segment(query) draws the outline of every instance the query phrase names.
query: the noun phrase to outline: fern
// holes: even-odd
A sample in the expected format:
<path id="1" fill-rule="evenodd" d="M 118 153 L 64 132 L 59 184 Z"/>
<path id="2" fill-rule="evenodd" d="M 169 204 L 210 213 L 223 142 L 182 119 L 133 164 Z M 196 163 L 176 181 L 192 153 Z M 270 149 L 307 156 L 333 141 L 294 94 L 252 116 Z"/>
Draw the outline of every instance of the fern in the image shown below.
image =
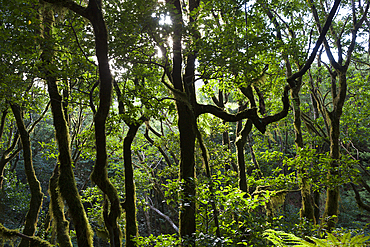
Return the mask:
<path id="1" fill-rule="evenodd" d="M 307 247 L 331 247 L 335 246 L 342 247 L 358 247 L 367 246 L 367 242 L 370 238 L 369 236 L 357 235 L 352 237 L 350 233 L 346 233 L 342 235 L 338 236 L 329 233 L 325 239 L 321 239 L 310 237 L 308 238 L 315 243 L 308 242 L 290 233 L 286 233 L 281 231 L 277 231 L 269 229 L 264 232 L 263 236 L 268 240 L 272 242 L 275 246 L 282 247 L 288 246 Z"/>

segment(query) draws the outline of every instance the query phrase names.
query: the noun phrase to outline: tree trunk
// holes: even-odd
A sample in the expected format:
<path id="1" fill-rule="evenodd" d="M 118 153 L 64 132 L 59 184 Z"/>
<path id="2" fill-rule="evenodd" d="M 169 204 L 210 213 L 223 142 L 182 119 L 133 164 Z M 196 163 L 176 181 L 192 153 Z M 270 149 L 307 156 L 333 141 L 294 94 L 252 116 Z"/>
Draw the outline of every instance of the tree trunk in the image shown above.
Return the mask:
<path id="1" fill-rule="evenodd" d="M 331 176 L 335 177 L 340 175 L 338 171 L 340 154 L 339 136 L 340 134 L 340 119 L 345 100 L 347 89 L 347 82 L 346 77 L 347 67 L 342 67 L 336 70 L 336 74 L 332 74 L 332 84 L 333 106 L 333 110 L 330 112 L 327 111 L 327 119 L 329 119 L 330 151 L 330 170 L 328 174 L 329 179 Z M 327 189 L 327 197 L 325 206 L 324 217 L 329 231 L 334 227 L 337 221 L 336 217 L 334 216 L 338 216 L 339 208 L 339 188 L 337 185 L 331 186 L 329 185 Z M 337 94 L 336 85 L 336 76 L 338 76 L 339 91 Z"/>
<path id="2" fill-rule="evenodd" d="M 300 185 L 302 201 L 302 205 L 300 211 L 300 215 L 301 219 L 305 218 L 311 221 L 313 221 L 315 225 L 316 223 L 314 215 L 314 211 L 310 189 L 310 185 L 306 176 L 306 169 L 305 164 L 299 164 L 298 170 L 297 170 L 300 181 Z M 294 88 L 291 89 L 291 95 L 293 104 L 294 122 L 295 138 L 295 142 L 297 150 L 297 155 L 300 155 L 300 151 L 304 148 L 302 135 L 301 124 L 300 98 L 299 94 L 301 87 L 302 77 L 298 78 L 297 83 Z"/>
<path id="3" fill-rule="evenodd" d="M 59 181 L 59 164 L 57 164 L 51 177 L 49 183 L 50 205 L 50 211 L 55 222 L 57 235 L 58 243 L 61 247 L 73 247 L 69 234 L 69 223 L 66 219 L 64 213 L 64 204 L 60 192 L 58 185 Z"/>
<path id="4" fill-rule="evenodd" d="M 103 15 L 102 6 L 102 2 L 98 0 L 90 0 L 87 10 L 87 17 L 90 21 L 93 27 L 95 40 L 95 49 L 98 62 L 100 86 L 99 95 L 99 105 L 96 113 L 94 117 L 95 129 L 96 157 L 95 165 L 92 173 L 91 178 L 103 192 L 103 193 L 107 195 L 110 202 L 110 211 L 105 222 L 108 229 L 110 229 L 110 246 L 121 247 L 121 241 L 122 233 L 118 224 L 118 219 L 120 218 L 122 210 L 121 209 L 118 193 L 116 189 L 108 178 L 107 166 L 108 166 L 107 158 L 106 137 L 106 122 L 111 104 L 113 81 L 109 65 L 108 52 L 108 34 Z"/>
<path id="5" fill-rule="evenodd" d="M 136 197 L 134 179 L 132 159 L 132 155 L 131 146 L 135 136 L 139 128 L 143 122 L 141 121 L 140 123 L 130 124 L 128 133 L 124 139 L 124 144 L 123 151 L 124 155 L 125 177 L 125 189 L 126 191 L 124 207 L 126 215 L 126 232 L 125 230 L 126 246 L 129 247 L 137 246 L 136 245 L 132 238 L 138 236 L 138 230 L 136 214 Z"/>
<path id="6" fill-rule="evenodd" d="M 313 206 L 315 221 L 317 225 L 320 219 L 320 207 L 319 209 L 320 201 L 320 189 L 318 189 L 313 192 Z M 316 94 L 315 90 L 316 90 L 312 82 L 311 83 L 311 91 L 312 91 L 310 95 L 313 109 L 313 119 L 316 121 L 319 117 L 318 103 L 317 102 L 315 98 L 315 94 Z M 321 65 L 320 60 L 318 58 L 318 66 L 320 69 Z M 313 144 L 314 148 L 315 146 L 315 141 Z M 319 56 L 320 58 L 321 56 L 321 52 Z M 318 79 L 321 80 L 321 77 Z M 315 160 L 314 163 L 316 162 Z M 316 165 L 315 163 L 314 166 Z"/>
<path id="7" fill-rule="evenodd" d="M 195 122 L 194 115 L 188 107 L 181 103 L 176 103 L 178 114 L 178 124 L 180 135 L 180 172 L 179 176 L 180 182 L 180 206 L 179 225 L 180 236 L 183 238 L 191 238 L 196 229 L 195 216 L 195 162 L 194 156 L 195 154 L 195 141 L 196 135 L 193 128 L 193 122 Z M 191 240 L 184 246 L 194 246 L 195 242 Z"/>
<path id="8" fill-rule="evenodd" d="M 242 129 L 238 132 L 237 137 L 235 142 L 237 149 L 236 151 L 237 153 L 238 175 L 239 187 L 243 192 L 248 192 L 248 189 L 246 177 L 246 169 L 244 151 L 244 147 L 247 141 L 247 138 L 252 128 L 252 122 L 251 120 L 247 120 L 247 121 Z M 238 125 L 240 125 L 243 123 L 240 121 L 238 121 Z"/>
<path id="9" fill-rule="evenodd" d="M 331 117 L 329 125 L 330 129 L 330 159 L 331 157 L 330 166 L 331 170 L 329 172 L 328 177 L 335 176 L 339 176 L 337 169 L 339 165 L 339 132 L 340 134 L 339 125 L 340 127 L 339 121 L 339 117 L 335 114 L 331 114 L 330 113 Z M 331 186 L 329 185 L 326 193 L 327 197 L 326 201 L 324 214 L 324 218 L 327 224 L 328 230 L 332 229 L 337 221 L 337 219 L 332 217 L 338 216 L 339 210 L 339 188 L 337 185 Z"/>
<path id="10" fill-rule="evenodd" d="M 6 119 L 8 113 L 8 109 L 7 108 L 3 110 L 2 113 L 1 119 L 0 122 L 0 143 L 2 140 L 2 138 L 4 130 Z"/>
<path id="11" fill-rule="evenodd" d="M 107 171 L 107 160 L 106 141 L 105 126 L 111 104 L 113 81 L 109 65 L 108 52 L 108 34 L 103 15 L 103 8 L 101 0 L 92 0 L 88 1 L 88 6 L 84 7 L 72 1 L 66 0 L 44 0 L 47 2 L 57 5 L 61 5 L 67 8 L 81 16 L 89 20 L 93 27 L 94 32 L 96 56 L 98 61 L 99 79 L 100 90 L 99 93 L 99 104 L 98 109 L 94 117 L 95 129 L 96 153 L 96 160 L 94 169 L 91 175 L 91 178 L 109 199 L 110 203 L 110 211 L 107 219 L 109 219 L 108 227 L 112 229 L 111 233 L 115 236 L 110 236 L 111 242 L 111 246 L 121 247 L 121 238 L 122 234 L 117 221 L 121 214 L 121 209 L 119 197 L 117 191 L 108 178 Z"/>
<path id="12" fill-rule="evenodd" d="M 52 32 L 54 21 L 53 11 L 45 8 L 43 15 L 43 30 L 44 42 L 41 44 L 43 52 L 41 56 L 43 63 L 44 76 L 47 82 L 49 95 L 51 100 L 51 108 L 54 122 L 55 132 L 59 152 L 58 159 L 60 163 L 60 167 L 59 186 L 61 195 L 67 202 L 76 231 L 77 235 L 77 240 L 79 247 L 92 246 L 93 242 L 92 240 L 93 234 L 87 218 L 86 213 L 83 207 L 79 193 L 77 188 L 72 165 L 68 126 L 66 120 L 62 103 L 62 96 L 59 94 L 55 72 L 50 70 L 54 54 L 54 50 L 52 38 Z"/>
<path id="13" fill-rule="evenodd" d="M 180 236 L 183 240 L 181 246 L 195 246 L 195 242 L 192 238 L 196 230 L 195 213 L 195 190 L 196 186 L 195 179 L 195 147 L 196 131 L 193 126 L 196 126 L 196 116 L 194 110 L 196 103 L 194 83 L 195 62 L 196 52 L 189 52 L 186 65 L 184 78 L 182 78 L 182 35 L 183 31 L 182 8 L 181 4 L 179 0 L 167 0 L 167 4 L 171 5 L 170 15 L 174 24 L 173 45 L 173 64 L 172 73 L 169 78 L 174 87 L 173 93 L 176 99 L 176 103 L 178 118 L 178 125 L 180 136 L 180 172 L 179 176 L 180 182 L 180 190 L 179 195 L 180 205 L 179 226 Z M 189 0 L 189 11 L 193 11 L 198 5 L 199 1 Z M 195 21 L 191 16 L 190 22 Z"/>
<path id="14" fill-rule="evenodd" d="M 24 228 L 23 233 L 28 236 L 33 236 L 36 230 L 39 212 L 42 204 L 44 194 L 42 193 L 40 184 L 37 178 L 33 167 L 31 146 L 29 134 L 25 127 L 22 115 L 20 106 L 15 104 L 11 104 L 11 108 L 14 116 L 16 120 L 17 127 L 19 131 L 22 144 L 23 148 L 24 166 L 27 179 L 30 188 L 31 194 L 31 198 L 29 206 L 29 210 L 26 216 L 26 220 Z M 23 238 L 18 246 L 23 247 L 30 246 L 30 241 Z"/>

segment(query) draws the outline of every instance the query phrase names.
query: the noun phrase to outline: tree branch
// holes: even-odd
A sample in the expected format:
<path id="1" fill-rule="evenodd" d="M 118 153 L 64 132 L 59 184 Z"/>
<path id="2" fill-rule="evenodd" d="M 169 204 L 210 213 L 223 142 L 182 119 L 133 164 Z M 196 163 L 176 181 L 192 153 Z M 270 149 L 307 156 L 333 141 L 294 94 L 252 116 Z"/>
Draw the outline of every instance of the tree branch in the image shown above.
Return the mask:
<path id="1" fill-rule="evenodd" d="M 354 27 L 352 31 L 352 38 L 351 43 L 348 49 L 347 55 L 347 59 L 345 63 L 345 67 L 348 67 L 351 60 L 351 57 L 356 44 L 357 31 L 358 31 L 366 17 L 369 9 L 370 4 L 369 0 L 368 3 L 366 7 L 363 15 L 361 19 L 356 23 L 356 21 L 355 10 L 354 10 L 353 15 L 354 15 L 353 18 L 354 24 L 353 22 Z M 354 3 L 352 1 L 352 9 L 354 9 L 355 9 Z"/>
<path id="2" fill-rule="evenodd" d="M 61 6 L 66 8 L 88 19 L 88 7 L 83 7 L 72 0 L 44 0 L 44 1 L 52 4 L 57 6 Z M 89 3 L 91 2 L 90 0 Z"/>
<path id="3" fill-rule="evenodd" d="M 179 228 L 176 226 L 169 216 L 168 216 L 164 214 L 159 210 L 153 206 L 148 203 L 147 202 L 147 206 L 151 207 L 149 208 L 151 209 L 161 216 L 163 218 L 168 221 L 173 228 L 177 233 L 179 232 Z"/>
<path id="4" fill-rule="evenodd" d="M 283 109 L 278 113 L 274 115 L 261 118 L 258 117 L 257 112 L 258 108 L 256 107 L 244 110 L 235 114 L 231 114 L 220 108 L 216 106 L 212 105 L 206 105 L 198 104 L 196 105 L 197 115 L 198 116 L 202 114 L 209 113 L 227 122 L 236 122 L 243 119 L 250 119 L 258 130 L 262 133 L 265 133 L 267 125 L 273 122 L 275 122 L 287 116 L 289 108 L 289 100 L 288 93 L 291 88 L 287 85 L 284 89 L 284 93 L 282 99 L 283 105 Z"/>
<path id="5" fill-rule="evenodd" d="M 28 236 L 21 233 L 17 230 L 12 230 L 5 228 L 1 223 L 0 226 L 0 235 L 6 239 L 11 239 L 15 237 L 20 237 L 29 241 L 30 241 L 30 246 L 41 247 L 51 247 L 54 245 L 52 245 L 47 241 L 43 240 L 38 237 L 32 236 Z"/>
<path id="6" fill-rule="evenodd" d="M 319 28 L 320 34 L 320 35 L 312 52 L 309 58 L 306 62 L 304 66 L 297 72 L 290 76 L 287 80 L 290 86 L 293 88 L 295 84 L 295 79 L 304 75 L 310 67 L 313 62 L 320 47 L 322 43 L 326 41 L 325 36 L 331 24 L 337 10 L 341 1 L 342 0 L 336 0 L 332 8 L 324 26 L 322 30 L 321 29 L 319 22 L 319 20 L 315 18 L 316 21 Z M 311 7 L 316 11 L 316 15 L 313 16 L 317 16 L 317 12 L 315 8 L 312 0 L 311 1 Z M 332 67 L 338 66 L 334 60 L 334 57 L 333 60 L 336 65 Z M 328 54 L 329 58 L 331 57 Z"/>
<path id="7" fill-rule="evenodd" d="M 356 202 L 359 207 L 360 208 L 361 208 L 369 212 L 370 212 L 370 206 L 366 205 L 362 200 L 358 191 L 353 183 L 350 183 L 351 186 L 355 194 L 355 196 Z"/>
<path id="8" fill-rule="evenodd" d="M 7 108 L 3 110 L 1 119 L 0 128 L 0 141 L 1 141 L 4 130 L 6 117 L 8 112 L 8 109 Z"/>

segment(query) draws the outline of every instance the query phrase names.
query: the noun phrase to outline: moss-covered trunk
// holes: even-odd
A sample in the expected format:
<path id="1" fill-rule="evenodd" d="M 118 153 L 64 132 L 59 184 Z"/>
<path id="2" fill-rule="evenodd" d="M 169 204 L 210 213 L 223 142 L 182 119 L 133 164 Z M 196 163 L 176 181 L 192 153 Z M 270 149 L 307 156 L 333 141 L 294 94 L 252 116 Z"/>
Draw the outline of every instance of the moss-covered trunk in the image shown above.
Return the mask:
<path id="1" fill-rule="evenodd" d="M 99 93 L 99 105 L 96 113 L 94 117 L 95 129 L 96 155 L 96 162 L 92 173 L 91 178 L 109 199 L 110 205 L 109 212 L 105 222 L 108 229 L 110 229 L 110 242 L 111 246 L 121 247 L 121 240 L 122 234 L 117 222 L 122 212 L 117 191 L 109 180 L 107 173 L 107 168 L 108 164 L 107 159 L 106 136 L 105 131 L 107 126 L 105 126 L 111 104 L 113 81 L 109 65 L 108 52 L 108 33 L 103 14 L 103 5 L 101 0 L 90 0 L 87 7 L 82 6 L 73 1 L 65 0 L 45 0 L 45 1 L 56 5 L 60 5 L 67 8 L 81 16 L 89 20 L 92 25 L 94 32 L 96 57 L 98 61 L 99 79 L 99 84 L 100 88 Z"/>
<path id="2" fill-rule="evenodd" d="M 58 159 L 60 163 L 60 169 L 59 184 L 60 192 L 64 200 L 66 200 L 72 220 L 74 224 L 77 236 L 77 240 L 79 247 L 92 246 L 93 242 L 92 240 L 93 234 L 79 195 L 73 171 L 69 137 L 69 131 L 62 103 L 63 101 L 58 89 L 55 71 L 51 71 L 54 52 L 52 34 L 52 30 L 54 22 L 53 11 L 45 8 L 43 15 L 43 33 L 44 41 L 41 45 L 43 52 L 41 56 L 43 63 L 43 72 L 48 86 L 48 90 L 51 101 L 51 108 L 52 112 L 56 138 L 59 152 Z"/>
<path id="3" fill-rule="evenodd" d="M 11 108 L 14 116 L 16 120 L 16 124 L 19 132 L 23 148 L 23 154 L 25 171 L 31 194 L 31 198 L 24 228 L 23 233 L 28 236 L 33 236 L 36 230 L 39 212 L 42 204 L 44 194 L 42 193 L 40 184 L 37 178 L 33 167 L 31 146 L 29 134 L 25 127 L 22 115 L 20 106 L 16 104 L 11 104 Z M 30 241 L 23 238 L 18 246 L 23 247 L 30 246 Z"/>
<path id="4" fill-rule="evenodd" d="M 342 36 L 336 36 L 334 41 L 338 50 L 338 61 L 335 61 L 333 54 L 329 45 L 328 40 L 324 39 L 324 46 L 331 65 L 335 71 L 328 67 L 328 71 L 331 77 L 332 110 L 330 112 L 325 105 L 321 104 L 320 107 L 324 113 L 325 112 L 324 116 L 329 123 L 330 147 L 330 154 L 331 160 L 330 165 L 330 169 L 328 173 L 328 181 L 332 177 L 339 176 L 338 169 L 340 154 L 339 145 L 340 121 L 347 91 L 347 80 L 346 76 L 348 68 L 352 58 L 352 54 L 356 46 L 356 41 L 357 33 L 363 22 L 364 21 L 369 9 L 369 4 L 365 9 L 364 13 L 361 13 L 362 17 L 357 19 L 356 14 L 356 7 L 353 1 L 352 4 L 352 20 L 353 20 L 351 33 L 352 37 L 346 53 L 346 60 L 343 59 Z M 336 221 L 334 215 L 338 215 L 339 203 L 339 189 L 337 185 L 328 185 L 327 190 L 327 198 L 325 207 L 324 218 L 329 231 L 335 226 Z M 328 17 L 329 22 L 326 22 L 323 28 L 321 28 L 319 15 L 315 5 L 311 0 L 311 9 L 317 26 L 322 36 L 326 27 L 329 27 L 339 5 L 341 1 L 340 0 L 336 0 Z"/>
<path id="5" fill-rule="evenodd" d="M 314 211 L 312 199 L 311 194 L 311 187 L 308 180 L 307 176 L 305 175 L 307 171 L 306 164 L 300 164 L 297 170 L 300 184 L 301 194 L 301 201 L 302 203 L 300 211 L 300 216 L 302 219 L 305 218 L 315 223 L 317 222 L 314 216 Z M 294 88 L 291 89 L 291 94 L 293 105 L 294 122 L 293 122 L 295 133 L 295 143 L 297 150 L 297 155 L 300 155 L 300 150 L 304 147 L 301 126 L 301 120 L 300 99 L 299 92 L 300 92 L 302 81 L 302 77 L 299 77 Z"/>
<path id="6" fill-rule="evenodd" d="M 107 169 L 108 164 L 107 159 L 106 134 L 106 122 L 111 104 L 112 95 L 113 81 L 109 65 L 108 52 L 108 33 L 103 16 L 102 5 L 102 1 L 94 0 L 89 2 L 87 17 L 92 24 L 94 32 L 96 56 L 98 60 L 99 76 L 100 81 L 99 96 L 99 105 L 96 113 L 94 117 L 95 129 L 96 159 L 95 165 L 91 177 L 101 190 L 107 195 L 110 202 L 110 207 L 108 216 L 105 222 L 110 234 L 110 245 L 112 246 L 121 247 L 122 243 L 121 244 L 122 233 L 118 224 L 118 220 L 122 212 L 119 197 L 116 189 L 108 178 Z"/>
<path id="7" fill-rule="evenodd" d="M 134 178 L 133 170 L 132 157 L 132 153 L 131 146 L 135 136 L 142 122 L 141 123 L 131 124 L 129 126 L 129 130 L 124 140 L 124 144 L 123 151 L 124 155 L 125 177 L 125 202 L 126 224 L 125 236 L 126 240 L 126 245 L 124 246 L 131 247 L 136 246 L 135 242 L 131 239 L 138 236 L 138 230 L 136 214 L 136 198 Z"/>
<path id="8" fill-rule="evenodd" d="M 182 7 L 179 0 L 166 0 L 167 4 L 171 5 L 170 15 L 174 24 L 173 45 L 173 61 L 172 74 L 168 77 L 172 83 L 174 88 L 173 92 L 176 99 L 176 105 L 178 117 L 178 125 L 180 136 L 180 172 L 179 170 L 180 188 L 179 197 L 180 203 L 179 226 L 180 237 L 183 239 L 182 246 L 195 246 L 194 239 L 191 239 L 196 230 L 195 201 L 195 190 L 196 186 L 195 179 L 195 147 L 196 131 L 194 127 L 196 123 L 196 115 L 194 111 L 196 104 L 194 81 L 196 51 L 188 52 L 184 76 L 182 78 L 182 44 L 183 26 Z M 193 11 L 199 5 L 199 1 L 189 0 L 189 11 Z M 193 17 L 190 17 L 190 22 L 194 22 Z M 190 30 L 194 35 L 196 30 Z"/>
<path id="9" fill-rule="evenodd" d="M 237 137 L 235 143 L 237 148 L 236 150 L 237 154 L 238 174 L 239 188 L 244 192 L 248 192 L 248 189 L 246 175 L 246 168 L 245 161 L 244 148 L 247 141 L 247 138 L 252 128 L 252 122 L 251 120 L 247 120 L 247 121 L 242 129 L 241 127 L 237 128 Z M 238 126 L 242 125 L 242 121 L 238 121 Z"/>
<path id="10" fill-rule="evenodd" d="M 183 238 L 190 238 L 194 234 L 196 229 L 195 216 L 195 186 L 196 188 L 195 179 L 195 142 L 196 134 L 193 129 L 194 115 L 186 105 L 177 102 L 178 120 L 178 126 L 180 134 L 180 172 L 179 176 L 180 182 L 180 205 L 179 226 L 180 236 Z M 191 241 L 184 246 L 193 246 L 195 242 Z"/>
<path id="11" fill-rule="evenodd" d="M 340 176 L 338 169 L 339 164 L 340 152 L 339 138 L 340 132 L 340 119 L 345 100 L 347 89 L 347 79 L 346 77 L 347 67 L 343 67 L 336 70 L 336 74 L 331 74 L 332 79 L 333 111 L 327 111 L 327 119 L 329 119 L 329 123 L 330 147 L 330 169 L 328 175 L 330 182 L 330 177 Z M 339 189 L 338 185 L 328 185 L 327 190 L 327 197 L 325 207 L 324 216 L 327 227 L 330 231 L 334 227 L 337 220 L 334 216 L 338 216 L 339 210 Z M 339 89 L 337 93 L 336 86 L 336 77 L 338 77 Z"/>
<path id="12" fill-rule="evenodd" d="M 54 224 L 56 227 L 57 237 L 58 243 L 60 247 L 73 247 L 69 234 L 69 223 L 66 219 L 64 213 L 64 203 L 60 191 L 58 184 L 59 184 L 59 164 L 57 164 L 51 177 L 49 181 L 50 211 L 55 222 Z"/>
<path id="13" fill-rule="evenodd" d="M 339 159 L 339 132 L 340 134 L 339 127 L 339 118 L 335 117 L 330 121 L 329 127 L 330 125 L 330 159 L 331 157 L 330 165 L 330 169 L 328 177 L 337 176 L 339 175 L 338 171 Z M 333 218 L 333 216 L 338 216 L 339 210 L 339 189 L 338 185 L 329 185 L 326 193 L 327 197 L 325 205 L 324 217 L 325 217 L 328 229 L 332 229 L 334 227 L 337 220 L 336 218 Z"/>
<path id="14" fill-rule="evenodd" d="M 339 175 L 338 170 L 339 161 L 340 155 L 339 145 L 340 123 L 340 115 L 336 114 L 335 115 L 333 111 L 330 115 L 330 120 L 329 124 L 330 130 L 330 159 L 331 157 L 330 165 L 330 169 L 328 177 L 337 176 Z M 333 228 L 337 220 L 332 216 L 337 216 L 339 212 L 339 188 L 336 184 L 335 186 L 329 185 L 326 193 L 327 197 L 325 206 L 324 217 L 327 218 L 326 222 L 329 229 Z"/>

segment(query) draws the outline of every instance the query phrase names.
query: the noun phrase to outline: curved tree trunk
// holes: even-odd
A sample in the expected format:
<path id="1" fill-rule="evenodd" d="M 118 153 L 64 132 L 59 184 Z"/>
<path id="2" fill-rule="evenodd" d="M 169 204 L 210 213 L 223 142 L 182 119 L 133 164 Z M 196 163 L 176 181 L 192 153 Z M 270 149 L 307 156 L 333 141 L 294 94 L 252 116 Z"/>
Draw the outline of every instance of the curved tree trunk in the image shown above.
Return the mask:
<path id="1" fill-rule="evenodd" d="M 56 5 L 60 5 L 67 8 L 81 16 L 89 20 L 93 27 L 95 40 L 95 49 L 98 62 L 100 88 L 99 95 L 99 105 L 96 113 L 94 117 L 95 129 L 96 153 L 96 162 L 92 173 L 91 178 L 109 199 L 110 203 L 110 211 L 106 222 L 108 228 L 113 229 L 109 232 L 114 235 L 109 237 L 111 246 L 121 247 L 121 240 L 122 234 L 117 221 L 121 215 L 121 208 L 118 194 L 116 189 L 108 178 L 107 171 L 107 155 L 105 126 L 111 104 L 112 95 L 113 81 L 109 65 L 108 52 L 108 34 L 107 29 L 103 15 L 103 6 L 101 0 L 90 0 L 87 7 L 84 7 L 70 0 L 45 0 L 45 1 Z"/>
<path id="2" fill-rule="evenodd" d="M 62 103 L 62 97 L 58 91 L 57 80 L 54 71 L 48 70 L 51 66 L 54 55 L 54 49 L 52 39 L 52 30 L 54 22 L 53 11 L 44 9 L 43 18 L 43 28 L 44 43 L 42 43 L 42 48 L 43 52 L 41 56 L 43 63 L 44 75 L 47 82 L 49 95 L 51 100 L 51 108 L 54 122 L 55 132 L 59 152 L 58 159 L 60 163 L 60 167 L 59 186 L 61 195 L 67 202 L 76 231 L 77 235 L 77 240 L 79 247 L 92 246 L 93 242 L 92 240 L 93 234 L 90 226 L 78 192 L 72 166 L 71 154 L 68 127 Z"/>
<path id="3" fill-rule="evenodd" d="M 343 101 L 341 105 L 334 104 L 334 108 L 332 112 L 328 112 L 330 135 L 330 159 L 331 157 L 330 166 L 331 170 L 329 172 L 328 176 L 336 176 L 340 175 L 338 172 L 340 153 L 339 139 L 340 131 L 340 118 L 342 113 L 342 109 L 344 101 L 345 95 L 341 97 L 343 97 Z M 327 197 L 325 207 L 324 216 L 329 230 L 333 228 L 337 220 L 336 218 L 333 218 L 333 216 L 337 216 L 339 211 L 339 186 L 329 186 L 327 189 Z M 346 94 L 346 73 L 339 75 L 339 84 L 342 85 L 341 90 L 344 90 L 343 94 Z"/>
<path id="4" fill-rule="evenodd" d="M 342 46 L 341 35 L 335 40 L 338 51 L 338 62 L 335 60 L 328 42 L 326 38 L 323 39 L 324 46 L 331 65 L 335 70 L 335 72 L 329 71 L 331 78 L 332 111 L 327 110 L 326 106 L 321 106 L 324 110 L 326 117 L 329 121 L 330 149 L 330 155 L 331 159 L 328 177 L 334 177 L 339 175 L 338 170 L 340 154 L 339 144 L 340 124 L 340 120 L 347 92 L 347 80 L 346 76 L 349 65 L 351 61 L 352 54 L 355 48 L 357 33 L 363 22 L 365 20 L 369 10 L 370 2 L 367 3 L 361 18 L 356 17 L 356 10 L 355 2 L 352 0 L 352 11 L 353 29 L 351 30 L 352 38 L 349 46 L 346 52 L 346 60 L 344 63 Z M 327 198 L 325 207 L 324 218 L 329 231 L 335 226 L 336 220 L 334 216 L 338 216 L 339 202 L 339 186 L 328 186 L 327 191 Z M 319 16 L 315 6 L 311 0 L 311 9 L 318 29 L 322 34 L 326 27 L 332 23 L 325 23 L 325 27 L 321 28 Z M 339 6 L 340 0 L 336 0 L 330 13 L 328 19 L 335 14 L 336 10 L 334 6 Z M 338 79 L 338 87 L 337 84 L 337 77 Z"/>
<path id="5" fill-rule="evenodd" d="M 245 150 L 245 144 L 247 143 L 248 137 L 252 129 L 253 125 L 252 120 L 248 119 L 244 126 L 242 126 L 242 120 L 237 122 L 236 137 L 235 144 L 237 148 L 236 152 L 237 154 L 238 174 L 239 188 L 244 192 L 248 192 L 246 173 L 245 156 L 244 154 Z M 256 107 L 256 102 L 254 98 L 253 90 L 251 85 L 241 88 L 241 91 L 248 99 L 251 107 L 254 108 Z M 238 111 L 240 112 L 247 107 L 240 104 Z M 256 163 L 254 159 L 254 153 L 251 147 L 251 154 L 253 158 L 253 162 Z M 264 100 L 259 101 L 262 103 Z"/>
<path id="6" fill-rule="evenodd" d="M 107 195 L 110 202 L 110 211 L 108 215 L 106 223 L 110 234 L 110 242 L 111 246 L 121 247 L 122 243 L 121 244 L 122 233 L 118 224 L 118 220 L 122 212 L 118 192 L 108 178 L 107 166 L 108 166 L 107 158 L 106 135 L 106 122 L 111 104 L 112 95 L 113 81 L 109 65 L 108 52 L 108 34 L 103 15 L 101 1 L 95 0 L 89 1 L 87 17 L 92 24 L 94 30 L 96 55 L 98 60 L 100 85 L 99 96 L 99 105 L 96 113 L 94 117 L 95 129 L 96 157 L 96 162 L 91 177 L 101 190 Z"/>
<path id="7" fill-rule="evenodd" d="M 28 212 L 26 216 L 26 220 L 24 229 L 22 233 L 28 236 L 33 236 L 36 230 L 39 212 L 42 204 L 44 194 L 42 193 L 40 184 L 37 178 L 33 167 L 31 146 L 29 134 L 24 124 L 20 106 L 15 104 L 11 104 L 11 108 L 13 112 L 20 135 L 21 140 L 23 148 L 24 166 L 27 179 L 30 188 L 31 194 L 31 198 Z M 30 246 L 30 241 L 23 238 L 18 246 L 25 247 Z"/>
<path id="8" fill-rule="evenodd" d="M 1 119 L 0 122 L 0 141 L 1 141 L 3 134 L 5 125 L 6 119 L 8 113 L 8 109 L 7 108 L 3 110 L 2 113 Z"/>

